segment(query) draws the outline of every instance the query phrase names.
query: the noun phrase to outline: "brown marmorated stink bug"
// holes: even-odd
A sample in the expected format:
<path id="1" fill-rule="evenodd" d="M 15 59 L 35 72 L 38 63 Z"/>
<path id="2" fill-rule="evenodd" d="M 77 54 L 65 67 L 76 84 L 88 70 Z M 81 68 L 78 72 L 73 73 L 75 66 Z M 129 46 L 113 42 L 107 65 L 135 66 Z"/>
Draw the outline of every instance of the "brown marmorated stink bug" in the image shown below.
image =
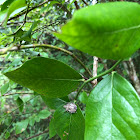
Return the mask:
<path id="1" fill-rule="evenodd" d="M 66 110 L 67 112 L 74 113 L 76 112 L 77 108 L 76 104 L 72 103 L 69 103 L 63 106 Z"/>

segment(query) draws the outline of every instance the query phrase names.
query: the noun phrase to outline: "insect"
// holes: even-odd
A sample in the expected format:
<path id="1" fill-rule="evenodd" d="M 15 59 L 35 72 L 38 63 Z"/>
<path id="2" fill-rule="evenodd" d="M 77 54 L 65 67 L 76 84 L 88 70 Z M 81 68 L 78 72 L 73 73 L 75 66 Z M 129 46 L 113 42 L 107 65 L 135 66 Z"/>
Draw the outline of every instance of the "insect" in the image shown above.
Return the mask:
<path id="1" fill-rule="evenodd" d="M 66 110 L 67 112 L 74 113 L 76 112 L 77 108 L 76 104 L 72 103 L 69 103 L 63 106 Z"/>

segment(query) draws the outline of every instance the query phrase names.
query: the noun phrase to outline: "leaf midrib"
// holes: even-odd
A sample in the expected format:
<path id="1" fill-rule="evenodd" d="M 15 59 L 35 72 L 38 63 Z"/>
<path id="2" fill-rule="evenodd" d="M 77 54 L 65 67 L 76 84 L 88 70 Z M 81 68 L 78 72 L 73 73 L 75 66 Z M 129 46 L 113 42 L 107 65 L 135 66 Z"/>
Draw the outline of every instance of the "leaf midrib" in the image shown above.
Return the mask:
<path id="1" fill-rule="evenodd" d="M 80 82 L 84 80 L 82 79 L 60 79 L 46 78 L 33 78 L 31 79 L 33 80 L 46 80 L 59 81 L 73 81 Z M 22 78 L 20 79 L 30 79 L 32 78 Z"/>
<path id="2" fill-rule="evenodd" d="M 132 27 L 122 28 L 122 29 L 114 30 L 114 31 L 108 31 L 108 32 L 99 32 L 106 35 L 106 34 L 116 34 L 121 32 L 125 32 L 125 31 L 134 30 L 134 29 L 139 29 L 140 28 L 140 24 L 135 26 L 131 26 Z M 63 33 L 63 36 L 71 36 L 71 37 L 85 37 L 91 35 L 92 34 L 92 32 L 94 32 L 94 30 L 92 28 L 90 24 L 87 23 L 83 25 L 86 26 L 86 29 L 88 27 L 88 28 L 91 28 L 89 29 L 90 32 L 89 32 L 89 35 L 87 34 L 86 35 L 70 35 L 70 34 L 65 34 Z M 96 32 L 98 32 L 99 33 L 97 30 Z M 91 32 L 91 31 L 93 31 Z M 80 23 L 81 24 L 81 23 Z M 87 26 L 86 25 L 87 25 Z M 61 33 L 60 33 L 61 34 Z"/>

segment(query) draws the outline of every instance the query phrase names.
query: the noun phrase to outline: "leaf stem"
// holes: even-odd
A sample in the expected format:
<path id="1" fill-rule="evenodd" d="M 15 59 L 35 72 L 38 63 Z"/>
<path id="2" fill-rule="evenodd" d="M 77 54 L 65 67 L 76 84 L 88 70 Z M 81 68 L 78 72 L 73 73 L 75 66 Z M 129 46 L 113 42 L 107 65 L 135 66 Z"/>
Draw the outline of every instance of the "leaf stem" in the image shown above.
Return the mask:
<path id="1" fill-rule="evenodd" d="M 121 60 L 118 61 L 108 70 L 98 75 L 87 80 L 83 83 L 79 89 L 75 98 L 76 101 L 78 97 L 78 96 L 85 85 L 90 82 L 93 81 L 93 80 L 105 75 L 109 73 L 118 65 L 123 61 Z"/>

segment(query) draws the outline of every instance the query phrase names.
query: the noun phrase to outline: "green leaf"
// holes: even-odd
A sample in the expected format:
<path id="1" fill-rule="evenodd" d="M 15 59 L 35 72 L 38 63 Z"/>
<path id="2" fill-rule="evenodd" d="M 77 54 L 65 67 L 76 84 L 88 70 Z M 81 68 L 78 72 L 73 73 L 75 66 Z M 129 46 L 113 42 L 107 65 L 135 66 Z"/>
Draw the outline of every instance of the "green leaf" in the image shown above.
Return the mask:
<path id="1" fill-rule="evenodd" d="M 60 137 L 63 140 L 84 140 L 84 138 L 85 122 L 84 117 L 79 107 L 77 107 L 77 109 L 76 113 L 70 114 L 72 113 L 66 112 L 66 111 L 64 107 L 62 106 L 60 106 L 56 111 L 54 114 L 54 126 L 57 133 Z"/>
<path id="2" fill-rule="evenodd" d="M 140 47 L 140 43 L 139 39 L 140 33 L 140 17 L 139 19 L 140 11 L 140 5 L 136 3 L 130 2 L 109 2 L 111 3 L 106 3 L 98 4 L 81 9 L 75 12 L 74 16 L 73 16 L 72 20 L 62 27 L 62 32 L 60 33 L 54 33 L 57 37 L 73 47 L 89 54 L 95 56 L 107 59 L 116 59 L 114 60 L 123 59 L 129 57 Z"/>
<path id="3" fill-rule="evenodd" d="M 87 103 L 88 97 L 86 92 L 84 90 L 81 94 L 80 92 L 80 96 L 78 97 L 81 102 L 85 104 Z"/>
<path id="4" fill-rule="evenodd" d="M 23 101 L 19 96 L 16 101 L 17 104 L 19 108 L 19 111 L 22 112 L 24 108 L 24 102 Z"/>
<path id="5" fill-rule="evenodd" d="M 11 134 L 7 131 L 5 135 L 5 139 L 8 139 L 10 135 Z"/>
<path id="6" fill-rule="evenodd" d="M 49 124 L 49 139 L 55 136 L 56 135 L 56 131 L 54 127 L 54 119 L 52 118 Z"/>
<path id="7" fill-rule="evenodd" d="M 28 123 L 31 123 L 32 126 L 32 123 L 34 123 L 34 122 L 35 121 L 38 122 L 40 122 L 41 119 L 45 119 L 49 117 L 51 114 L 51 112 L 47 110 L 42 110 L 39 112 L 40 113 L 34 116 L 34 120 L 33 122 L 31 122 Z"/>
<path id="8" fill-rule="evenodd" d="M 109 76 L 104 79 L 94 88 L 89 97 L 88 100 L 86 108 L 85 133 L 85 140 L 93 140 L 97 139 L 104 140 L 106 139 L 111 140 L 111 139 L 116 140 L 139 140 L 140 138 L 140 107 L 140 100 L 135 90 L 129 82 L 125 79 L 116 73 L 113 72 L 112 75 Z"/>
<path id="9" fill-rule="evenodd" d="M 4 95 L 7 91 L 9 87 L 9 82 L 5 84 L 1 87 L 1 95 Z"/>
<path id="10" fill-rule="evenodd" d="M 45 96 L 41 95 L 41 96 L 43 100 L 47 106 L 48 107 L 52 109 L 56 109 L 60 106 L 65 104 L 67 102 L 60 98 L 49 98 Z M 68 98 L 68 97 L 67 96 L 67 98 Z"/>
<path id="11" fill-rule="evenodd" d="M 41 119 L 45 119 L 51 115 L 51 114 L 52 113 L 47 110 L 41 110 L 37 116 L 37 117 Z"/>
<path id="12" fill-rule="evenodd" d="M 44 95 L 48 97 L 59 97 L 66 96 L 77 88 L 81 80 L 82 76 L 73 69 L 67 65 L 59 61 L 52 59 L 40 57 L 37 58 L 35 58 L 26 62 L 19 68 L 13 71 L 5 73 L 6 76 L 10 79 L 26 87 L 31 89 L 40 94 Z"/>
<path id="13" fill-rule="evenodd" d="M 8 6 L 15 0 L 6 0 L 3 4 L 1 8 L 1 11 L 3 11 L 8 8 Z"/>
<path id="14" fill-rule="evenodd" d="M 29 119 L 29 124 L 30 126 L 34 126 L 35 122 L 35 117 L 33 116 L 32 115 Z"/>
<path id="15" fill-rule="evenodd" d="M 21 35 L 19 40 L 23 41 L 21 40 L 30 41 L 31 41 L 31 33 L 32 31 L 37 25 L 40 21 L 34 21 L 32 25 L 29 30 L 22 35 L 22 37 Z"/>
<path id="16" fill-rule="evenodd" d="M 10 5 L 7 12 L 6 16 L 4 20 L 5 24 L 6 24 L 8 19 L 13 12 L 18 9 L 26 6 L 26 0 L 14 0 Z"/>
<path id="17" fill-rule="evenodd" d="M 5 10 L 0 12 L 0 22 L 3 22 L 3 18 L 4 19 L 6 15 L 8 10 L 7 9 Z M 4 38 L 5 39 L 4 35 L 0 40 L 1 42 Z M 7 37 L 7 36 L 6 35 L 6 37 Z"/>
<path id="18" fill-rule="evenodd" d="M 25 120 L 24 120 L 20 122 L 16 123 L 16 128 L 15 126 L 16 130 L 16 134 L 19 134 L 26 130 L 26 129 L 28 125 L 28 121 L 30 120 L 27 119 Z"/>

